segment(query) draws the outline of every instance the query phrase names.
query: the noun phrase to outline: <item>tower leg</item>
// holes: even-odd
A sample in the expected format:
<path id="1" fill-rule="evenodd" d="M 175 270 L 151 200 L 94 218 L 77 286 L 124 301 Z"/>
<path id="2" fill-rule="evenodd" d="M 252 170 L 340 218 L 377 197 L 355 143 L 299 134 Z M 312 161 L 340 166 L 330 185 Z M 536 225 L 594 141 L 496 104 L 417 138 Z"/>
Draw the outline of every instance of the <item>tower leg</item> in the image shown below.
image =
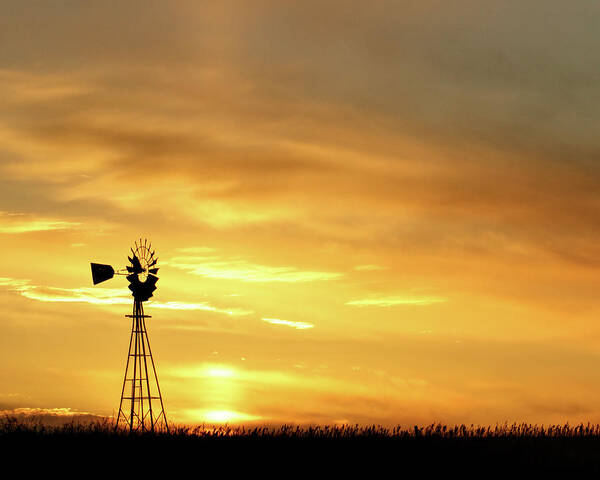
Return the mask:
<path id="1" fill-rule="evenodd" d="M 128 378 L 127 378 L 131 356 L 131 349 L 133 342 L 134 334 L 136 329 L 135 326 L 135 318 L 132 318 L 132 328 L 129 345 L 124 378 L 123 383 L 120 402 L 119 407 L 117 420 L 115 424 L 115 429 L 118 429 L 120 422 L 125 422 L 129 423 L 125 414 L 123 410 L 124 406 L 125 394 L 125 389 L 127 384 Z"/>

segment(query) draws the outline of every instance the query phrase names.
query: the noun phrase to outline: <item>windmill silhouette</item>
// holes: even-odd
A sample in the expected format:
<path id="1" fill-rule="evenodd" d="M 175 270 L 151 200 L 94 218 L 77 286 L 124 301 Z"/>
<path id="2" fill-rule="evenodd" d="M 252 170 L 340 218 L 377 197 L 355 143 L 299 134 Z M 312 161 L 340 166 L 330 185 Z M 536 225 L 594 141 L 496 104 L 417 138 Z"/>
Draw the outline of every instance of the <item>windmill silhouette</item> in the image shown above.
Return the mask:
<path id="1" fill-rule="evenodd" d="M 152 317 L 144 314 L 143 303 L 153 296 L 158 279 L 156 275 L 159 269 L 157 265 L 158 260 L 147 239 L 139 239 L 131 249 L 132 256 L 128 257 L 130 264 L 123 269 L 116 270 L 110 265 L 91 263 L 92 278 L 95 285 L 105 281 L 116 275 L 125 275 L 134 299 L 132 315 L 125 316 L 132 319 L 132 328 L 118 414 L 115 428 L 122 426 L 128 427 L 130 431 L 152 431 L 163 429 L 169 430 L 157 374 L 148 338 L 145 319 Z"/>

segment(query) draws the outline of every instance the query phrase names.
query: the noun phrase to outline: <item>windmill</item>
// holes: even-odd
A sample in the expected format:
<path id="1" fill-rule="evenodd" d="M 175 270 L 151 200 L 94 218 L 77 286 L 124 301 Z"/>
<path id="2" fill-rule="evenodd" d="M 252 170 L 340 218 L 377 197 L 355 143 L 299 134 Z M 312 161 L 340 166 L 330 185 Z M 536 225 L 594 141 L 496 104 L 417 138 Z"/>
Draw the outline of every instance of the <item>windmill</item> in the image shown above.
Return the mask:
<path id="1" fill-rule="evenodd" d="M 163 428 L 169 430 L 164 409 L 162 397 L 155 365 L 149 343 L 145 319 L 152 317 L 144 314 L 143 303 L 153 296 L 158 278 L 157 258 L 148 239 L 139 239 L 131 249 L 132 256 L 127 256 L 130 263 L 126 268 L 116 270 L 110 265 L 91 263 L 92 278 L 95 285 L 110 279 L 115 275 L 125 275 L 134 299 L 132 315 L 125 315 L 133 320 L 118 415 L 115 427 L 126 426 L 131 431 L 152 431 Z"/>

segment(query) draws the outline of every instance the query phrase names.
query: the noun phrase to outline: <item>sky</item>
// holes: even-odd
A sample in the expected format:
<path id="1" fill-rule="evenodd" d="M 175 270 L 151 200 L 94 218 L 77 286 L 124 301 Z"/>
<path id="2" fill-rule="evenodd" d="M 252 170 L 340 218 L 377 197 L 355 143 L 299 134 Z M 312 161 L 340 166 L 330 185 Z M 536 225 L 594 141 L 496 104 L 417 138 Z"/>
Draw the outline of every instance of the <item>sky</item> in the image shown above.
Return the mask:
<path id="1" fill-rule="evenodd" d="M 123 277 L 92 286 L 89 262 L 125 267 L 129 249 L 140 236 L 150 238 L 159 258 L 159 287 L 146 306 L 149 334 L 169 420 L 178 423 L 311 424 L 544 423 L 600 421 L 599 182 L 600 64 L 597 59 L 600 4 L 586 0 L 326 1 L 44 1 L 0 0 L 0 413 L 113 416 L 118 404 L 129 339 L 132 298 Z"/>

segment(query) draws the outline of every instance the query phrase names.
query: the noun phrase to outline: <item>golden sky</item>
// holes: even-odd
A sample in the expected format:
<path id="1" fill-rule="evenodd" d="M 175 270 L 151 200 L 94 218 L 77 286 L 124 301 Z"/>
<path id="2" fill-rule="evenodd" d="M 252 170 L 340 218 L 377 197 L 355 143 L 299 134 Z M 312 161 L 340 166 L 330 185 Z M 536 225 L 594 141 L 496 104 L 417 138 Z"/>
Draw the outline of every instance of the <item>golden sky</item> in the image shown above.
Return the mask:
<path id="1" fill-rule="evenodd" d="M 600 6 L 587 0 L 393 1 L 99 1 L 32 2 L 1 0 L 0 5 L 0 359 L 0 410 L 111 415 L 117 409 L 129 338 L 131 298 L 123 277 L 92 286 L 89 261 L 125 266 L 129 247 L 141 236 L 150 238 L 159 255 L 160 279 L 155 297 L 146 305 L 149 332 L 169 419 L 178 422 L 457 423 L 600 421 L 599 232 L 600 176 L 598 132 L 600 65 L 596 60 Z"/>

